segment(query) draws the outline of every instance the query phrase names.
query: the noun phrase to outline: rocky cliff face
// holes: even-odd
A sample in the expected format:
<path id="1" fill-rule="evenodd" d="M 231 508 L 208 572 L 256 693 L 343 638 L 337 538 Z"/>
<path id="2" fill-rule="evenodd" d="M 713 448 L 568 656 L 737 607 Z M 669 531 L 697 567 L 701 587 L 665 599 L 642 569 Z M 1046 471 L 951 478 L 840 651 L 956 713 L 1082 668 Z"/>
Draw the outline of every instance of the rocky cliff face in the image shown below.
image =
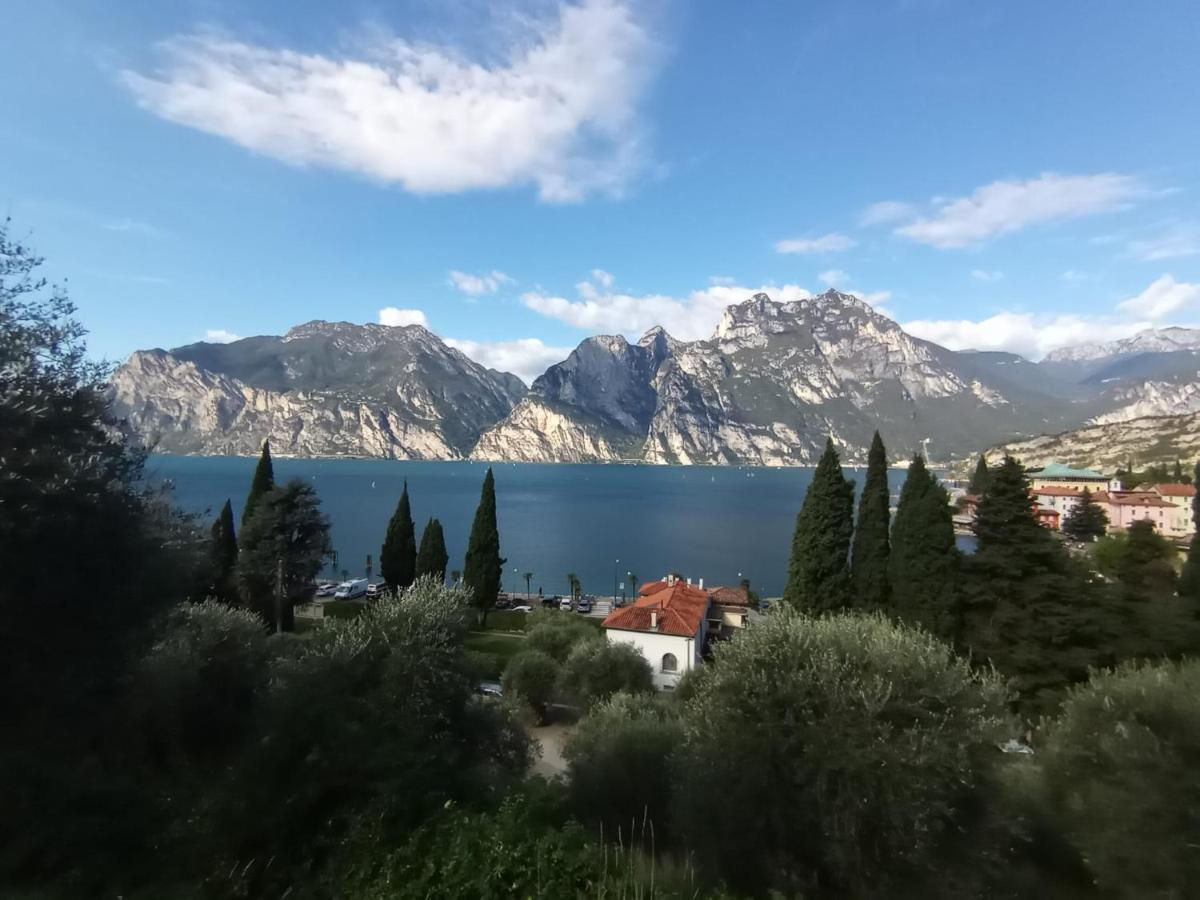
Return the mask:
<path id="1" fill-rule="evenodd" d="M 279 454 L 306 456 L 359 456 L 410 459 L 454 459 L 466 455 L 484 429 L 503 418 L 526 392 L 516 376 L 486 370 L 417 325 L 400 328 L 315 322 L 297 327 L 284 336 L 251 338 L 230 344 L 196 344 L 170 351 L 138 351 L 113 375 L 112 392 L 115 409 L 144 440 L 165 452 L 244 455 L 257 453 L 266 438 Z"/>
<path id="2" fill-rule="evenodd" d="M 1147 329 L 1131 337 L 1109 342 L 1082 344 L 1053 351 L 1046 356 L 1046 362 L 1078 362 L 1108 359 L 1142 353 L 1158 353 L 1200 349 L 1200 329 L 1191 329 L 1177 326 L 1158 329 Z"/>
<path id="3" fill-rule="evenodd" d="M 909 452 L 928 438 L 942 450 L 976 446 L 980 434 L 1000 436 L 1047 420 L 1037 403 L 1025 403 L 1029 391 L 1007 391 L 953 352 L 913 337 L 855 297 L 832 290 L 810 299 L 780 304 L 761 294 L 728 309 L 711 340 L 682 343 L 655 328 L 634 345 L 619 337 L 590 338 L 533 384 L 529 397 L 506 420 L 485 433 L 472 455 L 479 459 L 526 460 L 541 452 L 541 458 L 638 459 L 656 463 L 807 464 L 816 460 L 828 434 L 844 446 L 851 461 L 863 455 L 877 426 L 895 451 Z M 553 417 L 556 437 L 532 442 L 526 431 L 536 411 L 537 416 Z"/>
<path id="4" fill-rule="evenodd" d="M 1117 422 L 1092 425 L 1058 434 L 1040 436 L 1027 440 L 1000 445 L 987 451 L 988 462 L 997 462 L 1006 454 L 1014 456 L 1030 467 L 1057 462 L 1075 466 L 1091 467 L 1110 472 L 1132 460 L 1139 464 L 1172 463 L 1179 459 L 1190 459 L 1200 456 L 1200 413 L 1136 418 Z"/>

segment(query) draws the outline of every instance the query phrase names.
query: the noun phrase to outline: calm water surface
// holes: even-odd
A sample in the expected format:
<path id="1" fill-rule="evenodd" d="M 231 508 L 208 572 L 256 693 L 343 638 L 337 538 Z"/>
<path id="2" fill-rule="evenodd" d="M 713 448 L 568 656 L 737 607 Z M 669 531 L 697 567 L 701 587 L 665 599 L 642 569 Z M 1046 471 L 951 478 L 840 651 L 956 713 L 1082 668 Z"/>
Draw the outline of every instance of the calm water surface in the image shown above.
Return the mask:
<path id="1" fill-rule="evenodd" d="M 494 464 L 502 555 L 506 558 L 504 588 L 524 590 L 523 572 L 534 572 L 532 586 L 549 594 L 567 592 L 567 572 L 577 572 L 587 593 L 609 594 L 633 572 L 641 583 L 675 569 L 709 584 L 736 584 L 740 572 L 766 597 L 782 593 L 794 520 L 812 476 L 812 469 L 787 469 L 597 465 Z M 276 481 L 299 478 L 314 486 L 332 523 L 333 544 L 339 555 L 338 567 L 361 575 L 369 553 L 377 563 L 380 544 L 406 478 L 418 534 L 431 515 L 441 519 L 450 556 L 449 570 L 460 569 L 487 464 L 465 462 L 275 459 Z M 147 465 L 151 477 L 173 481 L 177 502 L 188 511 L 213 516 L 229 497 L 239 518 L 257 459 L 228 457 L 183 457 L 155 455 Z M 889 475 L 894 495 L 904 480 L 904 471 L 894 470 Z M 846 471 L 861 485 L 864 471 Z"/>

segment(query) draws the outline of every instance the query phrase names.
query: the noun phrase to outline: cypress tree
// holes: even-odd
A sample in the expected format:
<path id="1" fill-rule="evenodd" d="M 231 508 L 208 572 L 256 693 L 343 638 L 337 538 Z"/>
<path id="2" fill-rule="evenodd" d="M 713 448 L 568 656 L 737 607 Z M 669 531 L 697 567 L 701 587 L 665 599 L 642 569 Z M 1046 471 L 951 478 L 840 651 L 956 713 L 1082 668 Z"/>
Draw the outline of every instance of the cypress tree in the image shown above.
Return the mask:
<path id="1" fill-rule="evenodd" d="M 1090 491 L 1085 486 L 1077 502 L 1064 518 L 1061 529 L 1064 535 L 1073 540 L 1087 542 L 1093 541 L 1105 535 L 1109 523 L 1107 512 L 1096 503 Z"/>
<path id="2" fill-rule="evenodd" d="M 1198 488 L 1192 502 L 1192 510 L 1193 534 L 1178 585 L 1178 594 L 1192 601 L 1200 614 L 1200 462 L 1196 463 L 1193 482 Z"/>
<path id="3" fill-rule="evenodd" d="M 438 519 L 431 518 L 424 529 L 416 560 L 416 577 L 431 575 L 440 583 L 445 582 L 448 559 L 444 539 L 443 529 Z"/>
<path id="4" fill-rule="evenodd" d="M 981 454 L 978 459 L 977 464 L 968 486 L 968 493 L 975 496 L 982 496 L 987 490 L 989 471 L 985 457 Z"/>
<path id="5" fill-rule="evenodd" d="M 819 462 L 797 518 L 789 564 L 788 580 L 783 600 L 800 610 L 819 611 L 845 608 L 849 598 L 849 553 L 853 528 L 854 483 L 844 477 L 832 439 L 828 439 L 826 448 Z"/>
<path id="6" fill-rule="evenodd" d="M 1113 620 L 1101 596 L 1089 581 L 1083 568 L 1074 564 L 1061 543 L 1038 522 L 1024 467 L 1008 456 L 999 467 L 991 469 L 988 490 L 980 502 L 974 526 L 979 549 L 964 560 L 966 578 L 961 642 L 978 663 L 990 662 L 1003 674 L 1011 679 L 1027 712 L 1051 710 L 1066 687 L 1087 677 L 1089 667 L 1107 663 L 1106 649 L 1118 638 L 1105 623 Z"/>
<path id="7" fill-rule="evenodd" d="M 505 561 L 501 556 L 497 523 L 494 475 L 489 466 L 482 488 L 480 502 L 477 508 L 470 533 L 463 574 L 463 583 L 470 593 L 473 606 L 480 611 L 480 621 L 485 623 L 487 612 L 496 602 L 501 587 L 502 567 Z"/>
<path id="8" fill-rule="evenodd" d="M 911 462 L 901 494 L 892 535 L 889 577 L 892 588 L 892 606 L 899 618 L 910 624 L 922 627 L 943 640 L 954 641 L 959 632 L 960 602 L 958 579 L 960 556 L 955 539 L 952 516 L 947 493 L 928 470 L 921 454 L 916 454 Z"/>
<path id="9" fill-rule="evenodd" d="M 857 522 L 853 537 L 851 567 L 852 605 L 869 608 L 881 608 L 889 602 L 888 562 L 889 556 L 890 499 L 886 450 L 877 430 L 869 450 L 867 473 L 862 494 L 859 500 Z"/>
<path id="10" fill-rule="evenodd" d="M 251 487 L 245 504 L 241 523 L 244 528 L 250 516 L 261 497 L 271 491 L 275 486 L 273 470 L 273 464 L 270 452 L 269 441 L 264 441 L 260 457 L 254 473 Z"/>
<path id="11" fill-rule="evenodd" d="M 416 551 L 415 528 L 411 513 L 406 479 L 396 510 L 389 522 L 384 542 L 381 549 L 379 561 L 381 575 L 391 591 L 406 589 L 414 581 L 416 573 Z"/>
<path id="12" fill-rule="evenodd" d="M 211 530 L 210 556 L 213 578 L 213 593 L 219 599 L 228 602 L 236 601 L 237 595 L 235 570 L 238 552 L 231 501 L 227 499 Z"/>
<path id="13" fill-rule="evenodd" d="M 1176 483 L 1182 483 L 1184 479 L 1181 461 L 1178 458 L 1175 462 L 1174 467 L 1173 481 Z"/>

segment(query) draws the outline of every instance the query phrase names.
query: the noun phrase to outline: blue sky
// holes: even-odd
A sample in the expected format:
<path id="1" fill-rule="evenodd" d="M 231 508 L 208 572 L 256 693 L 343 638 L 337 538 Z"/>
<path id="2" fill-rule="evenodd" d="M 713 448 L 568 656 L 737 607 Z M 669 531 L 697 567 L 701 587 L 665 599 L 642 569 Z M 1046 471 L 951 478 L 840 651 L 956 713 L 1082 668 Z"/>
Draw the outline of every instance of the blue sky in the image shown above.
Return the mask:
<path id="1" fill-rule="evenodd" d="M 633 337 L 655 323 L 686 339 L 709 335 L 724 306 L 761 287 L 784 299 L 833 285 L 858 293 L 918 334 L 951 345 L 1010 349 L 1036 356 L 1058 345 L 1120 336 L 1150 325 L 1200 322 L 1200 10 L 1193 0 L 977 3 L 948 0 L 829 0 L 822 2 L 635 0 L 499 3 L 134 0 L 102 4 L 7 1 L 0 33 L 0 77 L 8 87 L 0 139 L 0 203 L 72 292 L 97 353 L 119 360 L 134 349 L 223 336 L 277 333 L 311 318 L 424 323 L 480 360 L 530 377 L 590 333 L 619 331 Z"/>

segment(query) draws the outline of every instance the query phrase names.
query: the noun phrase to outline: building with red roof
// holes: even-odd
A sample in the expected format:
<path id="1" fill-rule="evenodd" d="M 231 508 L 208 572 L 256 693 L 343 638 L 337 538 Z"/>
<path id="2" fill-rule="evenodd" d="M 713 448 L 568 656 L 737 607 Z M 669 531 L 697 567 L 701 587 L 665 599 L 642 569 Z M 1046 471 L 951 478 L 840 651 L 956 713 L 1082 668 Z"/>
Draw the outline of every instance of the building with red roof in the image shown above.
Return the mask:
<path id="1" fill-rule="evenodd" d="M 607 640 L 634 645 L 649 662 L 657 688 L 672 690 L 682 675 L 700 663 L 709 632 L 722 629 L 725 608 L 736 605 L 735 593 L 741 589 L 719 588 L 706 591 L 701 580 L 697 585 L 677 576 L 669 575 L 663 579 L 642 585 L 637 599 L 630 605 L 613 610 L 603 621 Z M 721 597 L 721 602 L 714 604 L 714 597 Z"/>

